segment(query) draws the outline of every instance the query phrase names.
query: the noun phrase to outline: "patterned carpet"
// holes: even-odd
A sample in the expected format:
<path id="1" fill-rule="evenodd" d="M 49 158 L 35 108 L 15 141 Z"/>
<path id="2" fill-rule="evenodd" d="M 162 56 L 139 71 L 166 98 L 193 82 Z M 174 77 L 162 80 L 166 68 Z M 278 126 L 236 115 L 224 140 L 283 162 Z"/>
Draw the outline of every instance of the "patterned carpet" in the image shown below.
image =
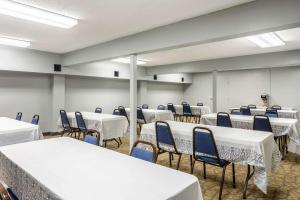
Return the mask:
<path id="1" fill-rule="evenodd" d="M 247 199 L 251 200 L 254 199 L 261 200 L 265 199 L 288 200 L 300 200 L 300 156 L 290 153 L 289 153 L 281 163 L 276 173 L 269 177 L 268 194 L 265 195 L 254 185 L 252 180 L 249 181 Z M 207 179 L 203 178 L 202 164 L 198 163 L 195 168 L 194 175 L 198 177 L 202 190 L 203 195 L 205 200 L 218 199 L 219 183 L 221 176 L 221 169 L 217 167 L 207 165 Z M 226 173 L 226 178 L 223 191 L 222 199 L 238 200 L 242 199 L 242 192 L 243 182 L 246 175 L 246 166 L 236 166 L 236 188 L 232 188 L 232 179 L 231 166 L 228 166 Z M 107 148 L 126 154 L 129 154 L 129 146 L 127 138 L 123 138 L 123 144 L 118 149 L 114 142 L 108 143 Z M 180 170 L 188 173 L 190 172 L 189 161 L 189 156 L 184 155 L 181 161 Z M 169 166 L 167 153 L 159 156 L 157 163 L 164 166 Z M 174 156 L 173 164 L 173 168 L 175 168 L 177 160 L 177 156 Z"/>

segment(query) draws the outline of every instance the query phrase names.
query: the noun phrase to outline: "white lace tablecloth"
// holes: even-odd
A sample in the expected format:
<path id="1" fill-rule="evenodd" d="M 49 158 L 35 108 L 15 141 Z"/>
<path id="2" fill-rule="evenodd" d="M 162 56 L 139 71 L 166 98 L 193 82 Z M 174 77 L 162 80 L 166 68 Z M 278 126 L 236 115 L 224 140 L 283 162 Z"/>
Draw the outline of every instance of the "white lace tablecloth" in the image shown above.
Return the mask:
<path id="1" fill-rule="evenodd" d="M 298 119 L 298 111 L 296 110 L 282 110 L 284 109 L 276 111 L 278 112 L 278 117 L 281 118 L 285 118 Z M 266 111 L 266 109 L 264 108 L 257 108 L 255 109 L 250 109 L 252 115 L 264 115 Z M 230 112 L 235 109 L 240 109 L 238 108 L 229 108 Z"/>
<path id="2" fill-rule="evenodd" d="M 41 130 L 40 130 L 38 125 L 34 125 L 30 123 L 24 122 L 9 118 L 5 117 L 0 117 L 0 146 L 2 146 L 20 143 L 33 141 L 36 140 L 43 139 L 43 136 Z"/>
<path id="3" fill-rule="evenodd" d="M 84 120 L 87 127 L 87 129 L 91 129 L 96 130 L 101 134 L 100 141 L 101 146 L 104 140 L 116 138 L 121 137 L 123 137 L 126 132 L 127 134 L 129 124 L 128 123 L 127 119 L 123 116 L 119 116 L 108 114 L 88 112 L 81 112 Z M 77 127 L 76 119 L 75 116 L 75 112 L 71 112 L 67 113 L 68 118 L 72 127 Z M 59 131 L 62 130 L 61 121 L 60 117 L 59 116 L 58 123 L 58 127 Z"/>
<path id="4" fill-rule="evenodd" d="M 203 115 L 211 113 L 210 107 L 208 106 L 190 106 L 191 108 L 192 114 L 195 115 L 201 115 L 199 114 Z M 174 106 L 176 113 L 177 114 L 182 115 L 183 113 L 183 106 L 181 105 L 174 105 Z"/>
<path id="5" fill-rule="evenodd" d="M 176 145 L 179 152 L 192 155 L 193 153 L 193 128 L 199 126 L 206 127 L 212 130 L 218 149 L 220 158 L 239 164 L 255 166 L 254 182 L 260 190 L 267 194 L 268 175 L 274 172 L 281 160 L 281 154 L 276 143 L 275 142 L 272 133 L 258 131 L 221 127 L 180 122 L 168 121 L 175 140 Z M 156 144 L 155 123 L 143 125 L 140 139 Z"/>
<path id="6" fill-rule="evenodd" d="M 109 200 L 154 200 L 158 199 L 187 200 L 203 200 L 200 185 L 197 178 L 195 176 L 135 158 L 110 150 L 67 137 L 59 137 L 61 138 L 50 139 L 8 146 L 0 148 L 0 179 L 10 186 L 19 198 L 23 200 L 56 200 L 60 199 L 69 200 L 94 200 L 98 199 Z"/>
<path id="7" fill-rule="evenodd" d="M 147 109 L 142 109 L 144 117 L 146 121 L 146 123 L 150 123 L 152 122 L 159 121 L 174 120 L 174 117 L 171 111 L 167 110 L 163 110 Z M 130 114 L 130 108 L 126 108 L 126 112 L 129 118 Z"/>

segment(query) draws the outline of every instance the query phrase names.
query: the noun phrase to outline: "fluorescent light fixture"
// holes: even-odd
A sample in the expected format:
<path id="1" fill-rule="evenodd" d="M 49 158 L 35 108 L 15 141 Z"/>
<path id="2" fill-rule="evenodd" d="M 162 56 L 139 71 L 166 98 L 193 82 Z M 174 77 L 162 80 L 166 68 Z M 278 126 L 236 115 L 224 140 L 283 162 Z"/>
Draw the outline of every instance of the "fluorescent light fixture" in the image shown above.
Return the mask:
<path id="1" fill-rule="evenodd" d="M 70 17 L 55 13 L 42 9 L 27 5 L 19 3 L 9 0 L 0 0 L 0 14 L 6 15 L 31 21 L 49 25 L 58 27 L 63 28 L 70 28 L 78 24 L 78 20 Z"/>
<path id="2" fill-rule="evenodd" d="M 5 45 L 12 46 L 21 47 L 25 48 L 30 46 L 30 42 L 28 41 L 26 41 L 15 39 L 4 37 L 0 37 L 0 44 Z"/>
<path id="3" fill-rule="evenodd" d="M 247 37 L 246 38 L 257 45 L 262 48 L 266 48 L 278 46 L 282 46 L 286 44 L 274 33 L 272 32 L 269 33 L 266 33 L 258 35 L 251 36 Z"/>
<path id="4" fill-rule="evenodd" d="M 126 57 L 127 58 L 120 58 L 114 59 L 111 61 L 118 62 L 128 64 L 130 64 L 130 58 Z M 137 60 L 137 64 L 139 65 L 143 65 L 146 64 L 146 61 L 142 60 Z"/>

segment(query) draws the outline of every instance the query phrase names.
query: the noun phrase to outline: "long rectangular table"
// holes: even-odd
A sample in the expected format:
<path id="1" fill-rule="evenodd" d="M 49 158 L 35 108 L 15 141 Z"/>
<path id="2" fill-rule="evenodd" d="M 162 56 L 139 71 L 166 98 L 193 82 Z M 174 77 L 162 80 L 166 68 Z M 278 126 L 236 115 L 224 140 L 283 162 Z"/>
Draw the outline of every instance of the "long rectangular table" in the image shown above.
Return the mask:
<path id="1" fill-rule="evenodd" d="M 81 112 L 86 125 L 88 129 L 93 129 L 98 131 L 101 134 L 100 141 L 101 146 L 104 140 L 109 140 L 114 138 L 123 137 L 126 132 L 127 134 L 129 124 L 126 118 L 127 117 L 108 114 L 88 112 Z M 77 127 L 76 119 L 75 116 L 75 112 L 68 112 L 67 115 L 69 120 L 72 127 Z M 60 131 L 62 127 L 61 124 L 61 119 L 59 118 L 58 123 L 58 127 Z"/>
<path id="2" fill-rule="evenodd" d="M 42 139 L 43 137 L 41 130 L 40 130 L 38 125 L 34 125 L 30 123 L 24 122 L 9 118 L 5 117 L 0 117 L 0 146 L 2 146 L 20 143 L 32 141 Z"/>
<path id="3" fill-rule="evenodd" d="M 276 143 L 275 142 L 272 133 L 259 131 L 231 128 L 213 126 L 179 122 L 173 121 L 168 121 L 171 130 L 174 137 L 177 148 L 179 152 L 191 155 L 193 154 L 193 128 L 198 126 L 210 128 L 214 135 L 220 158 L 239 164 L 255 166 L 254 177 L 254 182 L 259 189 L 265 193 L 267 193 L 268 175 L 274 172 L 281 160 L 281 154 Z M 140 139 L 156 144 L 155 122 L 143 126 Z"/>
<path id="4" fill-rule="evenodd" d="M 148 109 L 142 109 L 143 114 L 147 124 L 152 122 L 159 121 L 174 120 L 174 117 L 172 112 L 168 110 L 164 110 Z M 130 108 L 126 108 L 126 112 L 129 117 L 130 115 Z"/>
<path id="5" fill-rule="evenodd" d="M 196 177 L 182 172 L 138 159 L 110 150 L 67 137 L 62 137 L 8 146 L 0 148 L 0 179 L 9 185 L 19 198 L 23 200 L 42 199 L 55 200 L 59 199 L 72 200 L 93 200 L 97 199 L 114 200 L 140 200 L 169 199 L 180 200 L 184 199 L 193 200 L 202 200 L 202 195 L 200 185 Z"/>
<path id="6" fill-rule="evenodd" d="M 278 117 L 281 118 L 286 118 L 297 119 L 298 117 L 298 111 L 296 110 L 291 110 L 293 109 L 286 110 L 288 109 L 284 110 L 283 109 L 281 110 L 276 111 L 278 112 Z M 250 109 L 252 115 L 264 115 L 266 111 L 266 108 L 257 108 L 253 109 Z M 233 110 L 240 109 L 238 108 L 230 108 L 230 113 Z"/>
<path id="7" fill-rule="evenodd" d="M 190 106 L 191 110 L 193 115 L 203 115 L 211 113 L 210 107 L 208 106 Z M 183 106 L 181 105 L 174 105 L 174 106 L 176 113 L 176 114 L 181 115 L 183 114 Z"/>

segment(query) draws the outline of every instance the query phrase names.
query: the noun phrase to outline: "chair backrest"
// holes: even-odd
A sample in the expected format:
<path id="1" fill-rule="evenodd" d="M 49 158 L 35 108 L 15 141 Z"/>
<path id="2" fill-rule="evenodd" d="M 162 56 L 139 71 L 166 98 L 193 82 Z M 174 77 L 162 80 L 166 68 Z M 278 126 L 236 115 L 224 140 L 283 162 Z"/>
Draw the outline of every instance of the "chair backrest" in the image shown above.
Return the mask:
<path id="1" fill-rule="evenodd" d="M 240 109 L 232 109 L 231 112 L 232 115 L 241 115 Z"/>
<path id="2" fill-rule="evenodd" d="M 160 121 L 156 121 L 155 123 L 156 133 L 156 137 L 157 147 L 160 148 L 161 148 L 162 145 L 166 145 L 171 146 L 174 148 L 175 152 L 177 152 L 177 150 L 174 138 L 173 137 L 169 124 L 166 122 Z"/>
<path id="3" fill-rule="evenodd" d="M 118 108 L 121 116 L 125 116 L 127 119 L 128 121 L 129 119 L 124 106 L 119 106 Z"/>
<path id="4" fill-rule="evenodd" d="M 32 118 L 31 123 L 37 125 L 38 125 L 39 121 L 39 115 L 35 114 Z"/>
<path id="5" fill-rule="evenodd" d="M 60 110 L 60 114 L 62 125 L 62 126 L 64 129 L 65 130 L 71 130 L 71 126 L 69 120 L 67 116 L 67 114 L 65 110 Z"/>
<path id="6" fill-rule="evenodd" d="M 256 105 L 252 104 L 250 104 L 247 106 L 251 109 L 256 109 Z"/>
<path id="7" fill-rule="evenodd" d="M 102 108 L 98 107 L 95 109 L 95 113 L 102 113 Z"/>
<path id="8" fill-rule="evenodd" d="M 280 110 L 282 109 L 281 106 L 277 105 L 273 105 L 271 108 L 273 109 Z"/>
<path id="9" fill-rule="evenodd" d="M 272 132 L 272 128 L 270 123 L 269 118 L 268 116 L 260 115 L 255 115 L 254 117 L 253 130 L 261 131 Z"/>
<path id="10" fill-rule="evenodd" d="M 191 108 L 189 104 L 182 104 L 183 108 L 183 115 L 187 114 L 190 115 L 192 114 Z"/>
<path id="11" fill-rule="evenodd" d="M 199 106 L 203 106 L 204 104 L 199 102 L 195 105 Z"/>
<path id="12" fill-rule="evenodd" d="M 225 112 L 219 112 L 217 115 L 217 126 L 228 127 L 232 127 L 231 119 L 230 118 L 229 114 Z"/>
<path id="13" fill-rule="evenodd" d="M 18 200 L 17 196 L 13 193 L 12 189 L 7 186 L 3 181 L 0 181 L 0 199 L 3 200 Z"/>
<path id="14" fill-rule="evenodd" d="M 142 108 L 138 107 L 137 108 L 137 119 L 139 122 L 146 123 L 146 121 L 143 113 Z"/>
<path id="15" fill-rule="evenodd" d="M 95 145 L 99 146 L 100 136 L 98 133 L 97 136 L 87 135 L 85 136 L 84 141 L 85 142 Z"/>
<path id="16" fill-rule="evenodd" d="M 16 120 L 17 120 L 21 121 L 22 117 L 22 112 L 18 112 L 16 116 Z"/>
<path id="17" fill-rule="evenodd" d="M 168 103 L 167 106 L 168 111 L 169 110 L 174 114 L 176 114 L 176 111 L 174 106 L 173 103 Z"/>
<path id="18" fill-rule="evenodd" d="M 265 115 L 269 117 L 278 118 L 278 113 L 276 109 L 268 108 L 267 107 L 265 114 Z"/>
<path id="19" fill-rule="evenodd" d="M 158 105 L 157 110 L 165 110 L 165 106 L 163 105 Z"/>
<path id="20" fill-rule="evenodd" d="M 114 109 L 112 114 L 115 115 L 120 115 L 120 113 L 119 109 Z"/>
<path id="21" fill-rule="evenodd" d="M 182 101 L 181 105 L 182 104 L 183 105 L 184 104 L 188 104 L 188 102 L 186 101 Z"/>
<path id="22" fill-rule="evenodd" d="M 211 130 L 207 128 L 203 127 L 195 127 L 193 130 L 193 153 L 194 157 L 198 156 L 202 156 L 207 157 L 214 159 L 220 164 L 220 160 L 217 148 L 213 134 Z"/>
<path id="23" fill-rule="evenodd" d="M 247 106 L 241 106 L 240 109 L 240 111 L 242 115 L 246 115 L 251 116 L 251 112 L 249 107 Z"/>
<path id="24" fill-rule="evenodd" d="M 149 108 L 148 104 L 143 104 L 142 107 L 142 109 L 148 109 Z"/>
<path id="25" fill-rule="evenodd" d="M 85 122 L 81 113 L 82 112 L 77 112 L 79 111 L 75 112 L 75 116 L 77 125 L 80 130 L 81 131 L 83 132 L 87 130 Z"/>
<path id="26" fill-rule="evenodd" d="M 137 158 L 147 161 L 155 163 L 156 161 L 157 156 L 156 153 L 156 147 L 151 143 L 144 141 L 136 141 L 133 145 L 133 146 L 130 153 L 131 156 Z M 142 147 L 138 147 L 139 144 L 141 144 L 144 146 Z M 151 150 L 152 151 L 147 150 L 150 146 Z M 145 146 L 149 147 L 147 148 L 143 147 Z"/>

